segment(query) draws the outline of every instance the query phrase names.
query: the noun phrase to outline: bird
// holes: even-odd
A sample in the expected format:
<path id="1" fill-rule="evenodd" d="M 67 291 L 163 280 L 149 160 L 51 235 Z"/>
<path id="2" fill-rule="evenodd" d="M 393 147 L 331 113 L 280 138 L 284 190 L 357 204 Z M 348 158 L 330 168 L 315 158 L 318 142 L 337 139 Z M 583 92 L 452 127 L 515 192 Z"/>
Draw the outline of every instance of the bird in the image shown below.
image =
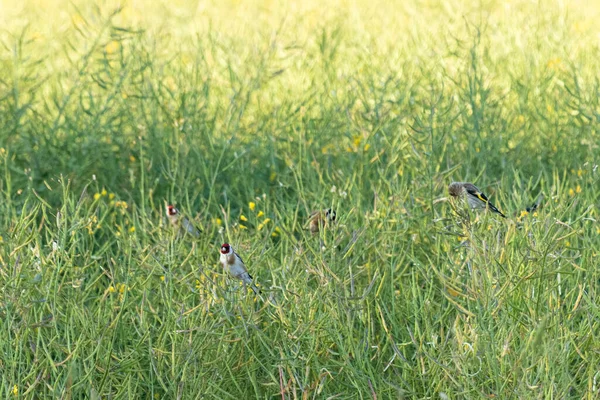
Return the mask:
<path id="1" fill-rule="evenodd" d="M 245 285 L 248 284 L 256 294 L 262 293 L 254 283 L 252 276 L 248 272 L 244 262 L 240 256 L 236 253 L 231 245 L 227 243 L 223 243 L 220 249 L 220 262 L 225 270 L 235 278 L 241 280 Z"/>
<path id="2" fill-rule="evenodd" d="M 484 193 L 471 183 L 465 182 L 453 182 L 448 186 L 448 191 L 451 196 L 455 198 L 466 198 L 468 205 L 473 209 L 489 209 L 494 212 L 505 218 L 507 217 L 496 207 L 492 204 Z"/>
<path id="3" fill-rule="evenodd" d="M 330 208 L 326 210 L 321 210 L 312 212 L 309 217 L 309 229 L 312 234 L 317 234 L 320 230 L 322 228 L 326 225 L 335 222 L 336 218 L 336 212 Z"/>
<path id="4" fill-rule="evenodd" d="M 166 205 L 166 214 L 169 221 L 173 227 L 184 232 L 184 233 L 188 233 L 194 237 L 199 237 L 200 231 L 184 216 L 182 216 L 178 209 L 172 205 Z"/>
<path id="5" fill-rule="evenodd" d="M 537 211 L 541 204 L 544 198 L 544 196 L 545 195 L 541 194 L 537 197 L 539 198 L 530 206 L 525 208 L 528 213 L 532 213 L 536 211 Z"/>

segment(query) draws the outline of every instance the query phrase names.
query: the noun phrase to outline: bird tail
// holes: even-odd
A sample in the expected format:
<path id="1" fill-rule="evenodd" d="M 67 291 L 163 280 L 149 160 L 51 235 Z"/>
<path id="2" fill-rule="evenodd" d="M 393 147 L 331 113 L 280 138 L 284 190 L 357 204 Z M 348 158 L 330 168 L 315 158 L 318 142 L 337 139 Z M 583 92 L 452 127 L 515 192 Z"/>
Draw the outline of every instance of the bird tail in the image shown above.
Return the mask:
<path id="1" fill-rule="evenodd" d="M 250 284 L 252 285 L 250 285 L 255 294 L 257 294 L 257 295 L 262 293 L 260 289 L 253 283 Z"/>
<path id="2" fill-rule="evenodd" d="M 494 206 L 491 202 L 487 201 L 486 203 L 488 208 L 494 212 L 498 214 L 504 218 L 506 218 L 506 217 L 498 208 Z"/>
<path id="3" fill-rule="evenodd" d="M 249 273 L 245 273 L 247 274 L 242 278 L 243 282 L 251 287 L 255 294 L 259 294 L 262 292 L 261 291 L 255 284 L 252 277 Z"/>

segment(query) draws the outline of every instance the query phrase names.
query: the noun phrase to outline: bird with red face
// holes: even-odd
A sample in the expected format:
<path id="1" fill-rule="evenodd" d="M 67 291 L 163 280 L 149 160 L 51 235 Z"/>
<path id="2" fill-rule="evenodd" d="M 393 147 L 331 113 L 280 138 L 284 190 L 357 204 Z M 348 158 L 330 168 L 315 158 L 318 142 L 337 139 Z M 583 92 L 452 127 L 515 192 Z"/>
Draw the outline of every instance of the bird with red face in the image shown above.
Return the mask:
<path id="1" fill-rule="evenodd" d="M 220 249 L 220 262 L 225 270 L 233 277 L 242 281 L 244 285 L 248 284 L 257 295 L 260 291 L 253 282 L 253 278 L 248 272 L 244 262 L 238 254 L 237 254 L 229 243 L 223 243 Z"/>
<path id="2" fill-rule="evenodd" d="M 326 226 L 334 223 L 336 219 L 336 212 L 330 208 L 326 210 L 313 211 L 309 217 L 309 228 L 310 232 L 314 235 L 318 233 L 322 229 Z"/>
<path id="3" fill-rule="evenodd" d="M 166 214 L 169 221 L 174 228 L 179 231 L 190 234 L 194 237 L 199 237 L 199 231 L 187 218 L 183 216 L 177 208 L 172 205 L 166 205 Z"/>

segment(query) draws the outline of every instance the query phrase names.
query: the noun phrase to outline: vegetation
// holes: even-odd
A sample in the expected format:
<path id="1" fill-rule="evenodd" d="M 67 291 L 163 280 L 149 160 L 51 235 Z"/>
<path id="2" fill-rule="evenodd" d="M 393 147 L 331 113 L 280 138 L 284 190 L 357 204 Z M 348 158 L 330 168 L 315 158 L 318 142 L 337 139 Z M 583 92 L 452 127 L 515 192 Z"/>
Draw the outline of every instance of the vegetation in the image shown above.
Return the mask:
<path id="1" fill-rule="evenodd" d="M 408 2 L 369 1 L 237 2 L 104 2 L 30 0 L 20 4 L 0 4 L 0 232 L 0 394 L 5 398 L 276 398 L 289 399 L 344 398 L 598 398 L 600 394 L 600 311 L 598 304 L 599 195 L 600 47 L 598 23 L 600 7 L 589 2 L 484 1 L 471 6 L 461 0 Z M 454 180 L 475 182 L 509 218 L 505 220 L 489 213 L 473 213 L 447 200 L 447 185 Z M 263 292 L 259 297 L 223 272 L 217 260 L 222 242 L 233 243 Z M 203 228 L 199 239 L 179 235 L 164 221 L 165 203 L 172 203 Z M 313 209 L 335 208 L 338 221 L 315 237 L 306 230 L 306 219 Z M 536 213 L 523 212 L 542 193 L 545 197 Z"/>

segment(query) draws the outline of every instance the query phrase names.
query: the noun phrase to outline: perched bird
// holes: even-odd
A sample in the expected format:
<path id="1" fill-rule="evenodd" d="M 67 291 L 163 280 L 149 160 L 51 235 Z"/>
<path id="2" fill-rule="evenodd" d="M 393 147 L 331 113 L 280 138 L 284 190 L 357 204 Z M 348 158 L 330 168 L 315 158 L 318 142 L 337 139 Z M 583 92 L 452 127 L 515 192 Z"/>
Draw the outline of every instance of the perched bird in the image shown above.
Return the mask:
<path id="1" fill-rule="evenodd" d="M 544 196 L 545 195 L 541 194 L 537 197 L 539 198 L 530 206 L 525 208 L 528 213 L 532 213 L 536 211 L 540 206 L 544 198 Z"/>
<path id="2" fill-rule="evenodd" d="M 507 217 L 491 203 L 485 194 L 480 191 L 476 186 L 470 183 L 462 182 L 453 182 L 449 185 L 448 190 L 450 195 L 455 198 L 466 198 L 469 206 L 473 209 L 489 209 L 494 212 L 505 218 Z"/>
<path id="3" fill-rule="evenodd" d="M 169 221 L 173 227 L 184 232 L 184 233 L 188 233 L 194 237 L 199 237 L 199 231 L 186 217 L 182 216 L 178 209 L 171 205 L 166 205 L 166 214 Z"/>
<path id="4" fill-rule="evenodd" d="M 328 224 L 335 222 L 336 218 L 336 212 L 330 208 L 325 210 L 316 211 L 312 212 L 309 218 L 309 229 L 312 234 L 318 233 L 321 228 Z"/>
<path id="5" fill-rule="evenodd" d="M 223 243 L 220 249 L 220 261 L 224 269 L 235 278 L 243 281 L 244 285 L 248 284 L 257 295 L 260 291 L 253 282 L 253 278 L 248 272 L 244 263 L 240 256 L 236 253 L 231 245 L 227 243 Z"/>

